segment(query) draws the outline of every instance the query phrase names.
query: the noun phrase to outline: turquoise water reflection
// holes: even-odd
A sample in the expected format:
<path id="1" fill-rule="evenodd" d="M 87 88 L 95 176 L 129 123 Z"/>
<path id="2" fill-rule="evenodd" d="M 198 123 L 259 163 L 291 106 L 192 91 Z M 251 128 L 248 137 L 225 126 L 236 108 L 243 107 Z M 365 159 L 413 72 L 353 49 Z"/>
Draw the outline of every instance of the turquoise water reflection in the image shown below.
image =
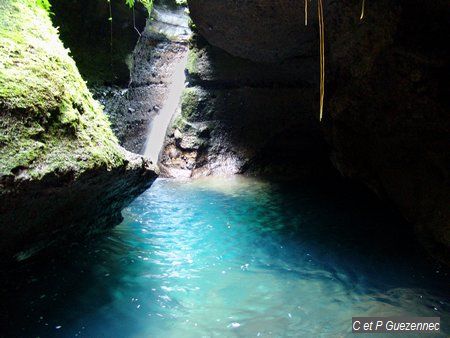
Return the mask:
<path id="1" fill-rule="evenodd" d="M 157 180 L 153 186 L 124 211 L 125 221 L 107 236 L 81 247 L 76 245 L 49 267 L 34 265 L 19 273 L 26 278 L 14 291 L 8 290 L 7 301 L 10 332 L 31 336 L 140 337 L 319 337 L 343 337 L 349 335 L 351 316 L 381 315 L 441 316 L 442 324 L 448 335 L 449 307 L 446 296 L 448 276 L 440 267 L 421 258 L 423 254 L 400 220 L 371 198 L 337 184 L 287 186 L 246 178 L 236 177 L 185 181 Z"/>

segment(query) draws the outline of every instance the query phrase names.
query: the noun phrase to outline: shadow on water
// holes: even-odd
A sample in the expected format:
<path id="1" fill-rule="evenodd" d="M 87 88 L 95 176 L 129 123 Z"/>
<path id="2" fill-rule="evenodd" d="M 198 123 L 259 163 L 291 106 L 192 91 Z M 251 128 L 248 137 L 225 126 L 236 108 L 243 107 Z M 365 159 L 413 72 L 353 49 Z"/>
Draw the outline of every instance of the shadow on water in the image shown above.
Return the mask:
<path id="1" fill-rule="evenodd" d="M 108 234 L 95 240 L 61 249 L 60 254 L 50 261 L 35 261 L 2 276 L 2 335 L 7 336 L 73 336 L 104 337 L 113 336 L 139 337 L 148 336 L 165 337 L 209 335 L 247 336 L 259 333 L 263 336 L 334 335 L 344 336 L 349 333 L 351 315 L 407 315 L 440 316 L 444 332 L 449 332 L 448 271 L 426 258 L 414 236 L 411 226 L 370 194 L 343 181 L 311 182 L 297 185 L 265 182 L 243 178 L 184 181 L 159 180 L 124 211 L 125 221 Z M 213 325 L 209 319 L 218 317 Z"/>

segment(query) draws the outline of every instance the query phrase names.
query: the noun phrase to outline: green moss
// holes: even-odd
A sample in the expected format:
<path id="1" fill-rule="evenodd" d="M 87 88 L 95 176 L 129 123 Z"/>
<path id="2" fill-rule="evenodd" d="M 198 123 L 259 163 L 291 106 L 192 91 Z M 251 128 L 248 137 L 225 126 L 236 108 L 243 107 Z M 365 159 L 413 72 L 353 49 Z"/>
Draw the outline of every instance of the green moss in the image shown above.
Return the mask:
<path id="1" fill-rule="evenodd" d="M 198 71 L 198 63 L 199 57 L 198 53 L 201 51 L 195 48 L 190 48 L 188 53 L 188 57 L 186 67 L 187 71 L 191 74 L 196 74 Z"/>
<path id="2" fill-rule="evenodd" d="M 31 177 L 38 178 L 52 171 L 64 172 L 68 170 L 78 172 L 91 168 L 104 166 L 111 168 L 123 163 L 123 155 L 98 102 L 93 99 L 71 58 L 59 39 L 57 30 L 53 27 L 46 11 L 37 5 L 36 0 L 1 0 L 0 6 L 0 175 L 9 175 L 19 168 L 25 169 Z"/>
<path id="3" fill-rule="evenodd" d="M 187 120 L 191 119 L 197 114 L 198 110 L 199 99 L 200 99 L 198 91 L 196 88 L 185 88 L 183 91 L 181 101 L 181 116 Z"/>
<path id="4" fill-rule="evenodd" d="M 176 116 L 172 124 L 172 128 L 177 129 L 181 131 L 185 126 L 186 124 L 181 116 Z"/>

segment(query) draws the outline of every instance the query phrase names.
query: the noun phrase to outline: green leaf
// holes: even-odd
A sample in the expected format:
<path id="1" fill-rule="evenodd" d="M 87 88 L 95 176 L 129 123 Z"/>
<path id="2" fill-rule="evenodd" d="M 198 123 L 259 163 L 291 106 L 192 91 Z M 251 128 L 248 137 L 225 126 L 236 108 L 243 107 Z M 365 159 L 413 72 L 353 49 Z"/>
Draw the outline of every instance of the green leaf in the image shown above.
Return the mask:
<path id="1" fill-rule="evenodd" d="M 48 1 L 50 0 L 36 0 L 36 1 L 38 5 L 39 6 L 44 9 L 48 12 L 50 12 L 51 6 L 50 2 Z"/>

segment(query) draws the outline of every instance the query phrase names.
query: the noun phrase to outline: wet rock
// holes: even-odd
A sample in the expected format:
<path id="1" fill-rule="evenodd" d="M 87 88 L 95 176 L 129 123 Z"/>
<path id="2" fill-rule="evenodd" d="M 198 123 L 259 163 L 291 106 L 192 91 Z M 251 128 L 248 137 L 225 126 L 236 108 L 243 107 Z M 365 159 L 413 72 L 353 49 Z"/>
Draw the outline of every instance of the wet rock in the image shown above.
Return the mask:
<path id="1" fill-rule="evenodd" d="M 7 176 L 3 176 L 0 180 L 1 191 L 0 198 L 0 250 L 2 257 L 0 264 L 3 268 L 7 264 L 27 259 L 39 253 L 56 250 L 63 244 L 71 244 L 111 228 L 122 221 L 121 210 L 150 186 L 156 177 L 154 166 L 149 162 L 141 157 L 131 153 L 124 152 L 125 160 L 124 164 L 109 170 L 103 167 L 95 168 L 81 172 L 52 172 L 38 180 Z"/>
<path id="2" fill-rule="evenodd" d="M 153 119 L 159 112 L 168 94 L 168 88 L 172 80 L 171 78 L 176 61 L 182 57 L 187 50 L 187 42 L 190 32 L 187 22 L 188 18 L 183 8 L 171 8 L 157 4 L 152 14 L 152 20 L 149 20 L 133 52 L 130 82 L 125 94 L 120 94 L 120 88 L 112 89 L 115 94 L 111 96 L 99 95 L 95 96 L 105 105 L 105 111 L 112 123 L 112 127 L 122 146 L 128 150 L 138 153 L 143 153 L 147 136 L 148 129 Z"/>

